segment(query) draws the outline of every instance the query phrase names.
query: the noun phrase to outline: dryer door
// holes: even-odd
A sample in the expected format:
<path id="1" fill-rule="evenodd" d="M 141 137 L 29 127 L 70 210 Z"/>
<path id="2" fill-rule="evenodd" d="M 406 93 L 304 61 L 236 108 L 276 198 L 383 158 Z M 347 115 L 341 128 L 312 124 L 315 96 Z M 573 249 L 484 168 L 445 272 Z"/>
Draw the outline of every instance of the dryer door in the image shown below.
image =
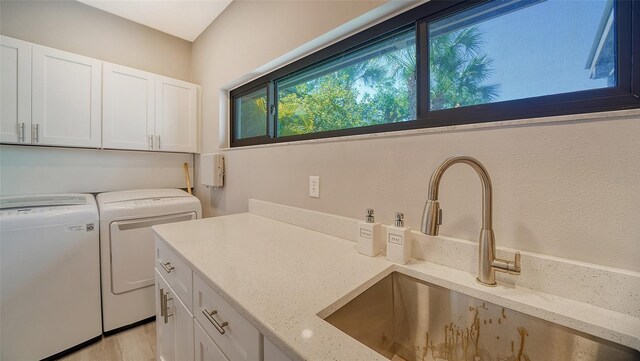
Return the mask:
<path id="1" fill-rule="evenodd" d="M 114 294 L 119 294 L 154 285 L 154 239 L 151 226 L 162 224 L 191 220 L 198 218 L 195 212 L 131 220 L 115 221 L 110 224 L 111 282 L 111 289 Z"/>

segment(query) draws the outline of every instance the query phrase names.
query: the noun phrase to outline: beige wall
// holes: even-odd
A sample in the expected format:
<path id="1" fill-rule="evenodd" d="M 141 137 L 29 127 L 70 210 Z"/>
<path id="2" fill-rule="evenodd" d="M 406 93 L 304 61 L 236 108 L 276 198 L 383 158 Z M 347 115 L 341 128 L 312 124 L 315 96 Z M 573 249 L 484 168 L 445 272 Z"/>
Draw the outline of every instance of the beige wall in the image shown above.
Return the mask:
<path id="1" fill-rule="evenodd" d="M 207 216 L 247 211 L 247 198 L 254 198 L 352 217 L 362 217 L 366 207 L 374 207 L 379 221 L 390 224 L 395 211 L 404 211 L 409 227 L 418 228 L 431 173 L 442 160 L 453 155 L 464 154 L 476 157 L 485 164 L 493 180 L 494 190 L 494 225 L 498 245 L 637 271 L 640 269 L 640 112 L 635 115 L 576 120 L 543 124 L 526 124 L 478 129 L 455 130 L 364 139 L 232 150 L 225 151 L 227 170 L 226 184 L 223 190 L 210 191 L 200 186 L 197 190 Z M 366 2 L 235 2 L 193 43 L 193 80 L 203 86 L 203 149 L 208 152 L 218 150 L 220 127 L 224 131 L 227 124 L 219 122 L 219 89 L 226 84 L 379 4 Z M 476 241 L 480 230 L 481 192 L 479 180 L 473 171 L 456 165 L 443 178 L 441 196 L 444 218 L 441 234 Z M 311 174 L 321 176 L 321 199 L 308 198 L 308 179 Z"/>
<path id="2" fill-rule="evenodd" d="M 217 149 L 221 137 L 227 136 L 220 132 L 218 118 L 220 109 L 218 105 L 220 88 L 253 70 L 368 11 L 386 2 L 361 0 L 349 1 L 269 1 L 235 0 L 225 10 L 194 42 L 192 48 L 192 80 L 199 84 L 207 84 L 201 88 L 203 104 L 202 111 L 202 149 L 204 153 Z"/>
<path id="3" fill-rule="evenodd" d="M 80 2 L 70 0 L 58 1 L 31 1 L 27 0 L 11 1 L 1 0 L 0 5 L 0 34 L 46 46 L 55 48 L 183 80 L 190 81 L 190 71 L 191 43 L 187 41 L 93 8 Z"/>

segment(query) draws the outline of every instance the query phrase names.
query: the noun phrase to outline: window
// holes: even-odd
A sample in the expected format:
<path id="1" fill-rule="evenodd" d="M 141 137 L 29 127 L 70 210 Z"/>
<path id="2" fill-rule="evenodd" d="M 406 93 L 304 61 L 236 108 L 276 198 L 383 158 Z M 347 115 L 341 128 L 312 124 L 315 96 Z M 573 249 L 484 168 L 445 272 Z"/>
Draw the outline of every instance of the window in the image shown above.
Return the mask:
<path id="1" fill-rule="evenodd" d="M 263 87 L 260 89 L 254 90 L 244 95 L 235 98 L 233 107 L 234 111 L 234 124 L 236 124 L 234 138 L 241 139 L 258 137 L 267 135 L 267 88 Z"/>
<path id="2" fill-rule="evenodd" d="M 277 113 L 277 136 L 282 137 L 406 121 L 416 118 L 415 33 L 414 27 L 369 43 L 324 62 L 276 80 L 278 100 Z"/>
<path id="3" fill-rule="evenodd" d="M 237 146 L 397 130 L 634 108 L 640 107 L 640 25 L 640 3 L 626 0 L 599 0 L 585 1 L 547 0 L 440 1 L 433 0 L 286 66 L 232 91 L 231 146 Z"/>
<path id="4" fill-rule="evenodd" d="M 549 0 L 535 3 L 527 2 L 489 2 L 433 21 L 428 23 L 429 69 L 429 108 L 434 110 L 520 99 L 616 86 L 615 42 L 613 1 L 584 1 Z M 598 56 L 605 69 L 594 72 L 587 60 L 592 49 L 598 49 Z M 600 30 L 608 32 L 603 39 Z M 599 29 L 602 18 L 604 27 Z"/>

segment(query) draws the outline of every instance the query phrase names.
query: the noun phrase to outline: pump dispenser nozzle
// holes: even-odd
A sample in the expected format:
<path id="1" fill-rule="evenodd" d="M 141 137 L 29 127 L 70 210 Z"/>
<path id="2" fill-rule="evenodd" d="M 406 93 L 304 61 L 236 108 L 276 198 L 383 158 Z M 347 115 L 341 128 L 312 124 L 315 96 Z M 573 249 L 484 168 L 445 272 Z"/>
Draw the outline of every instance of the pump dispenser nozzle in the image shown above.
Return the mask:
<path id="1" fill-rule="evenodd" d="M 369 208 L 367 209 L 366 210 L 366 222 L 369 223 L 373 223 L 375 222 L 374 215 L 374 210 L 370 208 Z"/>

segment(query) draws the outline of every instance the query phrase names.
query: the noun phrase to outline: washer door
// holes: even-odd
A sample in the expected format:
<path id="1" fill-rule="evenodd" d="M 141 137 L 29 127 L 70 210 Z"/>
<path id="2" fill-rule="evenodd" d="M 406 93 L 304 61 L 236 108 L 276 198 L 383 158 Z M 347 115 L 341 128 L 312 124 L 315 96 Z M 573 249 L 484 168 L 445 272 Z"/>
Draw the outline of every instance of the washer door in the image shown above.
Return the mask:
<path id="1" fill-rule="evenodd" d="M 154 285 L 154 267 L 155 263 L 154 250 L 154 238 L 151 226 L 155 225 L 185 221 L 198 218 L 195 212 L 165 216 L 113 222 L 110 225 L 111 290 L 115 295 Z"/>

